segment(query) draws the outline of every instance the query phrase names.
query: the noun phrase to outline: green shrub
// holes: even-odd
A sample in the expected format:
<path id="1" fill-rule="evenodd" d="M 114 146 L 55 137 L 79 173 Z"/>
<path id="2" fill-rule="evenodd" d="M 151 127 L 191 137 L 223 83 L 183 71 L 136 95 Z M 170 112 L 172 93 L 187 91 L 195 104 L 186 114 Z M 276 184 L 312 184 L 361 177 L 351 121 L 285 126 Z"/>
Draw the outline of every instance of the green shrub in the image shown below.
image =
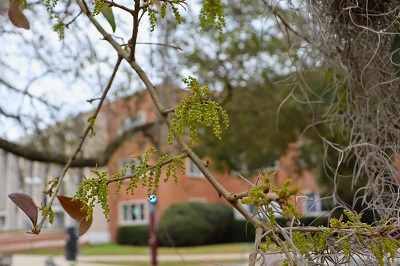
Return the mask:
<path id="1" fill-rule="evenodd" d="M 232 227 L 231 225 L 230 234 L 230 242 L 254 242 L 255 238 L 255 232 L 254 228 L 252 224 L 243 219 L 244 220 L 234 220 Z"/>
<path id="2" fill-rule="evenodd" d="M 223 204 L 213 204 L 208 206 L 206 214 L 206 219 L 209 225 L 212 226 L 213 230 L 206 242 L 206 244 L 213 244 L 230 242 L 230 233 L 234 220 L 233 209 Z"/>
<path id="3" fill-rule="evenodd" d="M 149 226 L 147 225 L 134 225 L 132 226 L 123 226 L 118 228 L 117 230 L 116 239 L 118 244 L 125 245 L 135 245 L 139 246 L 148 245 L 149 235 Z"/>
<path id="4" fill-rule="evenodd" d="M 208 205 L 203 203 L 186 203 L 184 204 L 175 204 L 165 211 L 160 220 L 159 225 L 159 243 L 163 246 L 169 246 L 173 245 L 178 246 L 191 246 L 228 242 L 229 234 L 233 219 L 233 209 L 223 204 Z"/>
<path id="5" fill-rule="evenodd" d="M 229 238 L 231 242 L 254 242 L 255 238 L 255 231 L 253 225 L 245 220 L 235 220 L 233 224 L 232 228 L 230 232 L 230 238 Z M 323 225 L 327 226 L 328 218 L 326 217 L 322 217 L 318 218 L 314 217 L 304 217 L 300 219 L 300 223 L 304 226 L 312 225 L 315 226 Z M 285 227 L 287 219 L 283 217 L 277 217 L 276 222 L 281 226 Z"/>

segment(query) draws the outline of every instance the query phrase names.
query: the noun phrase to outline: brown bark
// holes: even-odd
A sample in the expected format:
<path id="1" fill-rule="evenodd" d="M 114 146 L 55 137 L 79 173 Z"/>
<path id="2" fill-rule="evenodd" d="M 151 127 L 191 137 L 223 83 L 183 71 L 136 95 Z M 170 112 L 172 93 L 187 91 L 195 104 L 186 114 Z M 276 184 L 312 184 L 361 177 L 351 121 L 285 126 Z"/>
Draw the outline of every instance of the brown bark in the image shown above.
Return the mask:
<path id="1" fill-rule="evenodd" d="M 27 145 L 23 145 L 8 141 L 4 139 L 0 138 L 0 149 L 11 153 L 23 158 L 34 161 L 64 165 L 68 162 L 69 156 L 65 154 L 54 151 L 43 151 L 37 150 Z M 156 122 L 152 122 L 141 126 L 136 127 L 131 130 L 126 132 L 120 136 L 110 143 L 104 151 L 98 153 L 98 157 L 92 157 L 88 158 L 82 157 L 77 157 L 73 163 L 72 163 L 71 167 L 88 167 L 103 166 L 107 164 L 111 156 L 125 140 L 134 134 L 145 131 L 149 130 Z"/>

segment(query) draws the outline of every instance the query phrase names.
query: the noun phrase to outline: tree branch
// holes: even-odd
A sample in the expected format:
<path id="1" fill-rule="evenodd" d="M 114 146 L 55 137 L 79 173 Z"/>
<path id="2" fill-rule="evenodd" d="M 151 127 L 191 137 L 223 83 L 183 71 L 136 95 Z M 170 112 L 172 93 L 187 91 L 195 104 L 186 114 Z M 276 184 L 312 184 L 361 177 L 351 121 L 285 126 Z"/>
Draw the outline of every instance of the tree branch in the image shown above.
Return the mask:
<path id="1" fill-rule="evenodd" d="M 141 67 L 133 60 L 129 56 L 120 46 L 103 28 L 94 18 L 86 6 L 86 4 L 80 0 L 76 0 L 79 6 L 93 24 L 103 36 L 105 40 L 107 40 L 118 53 L 121 56 L 126 60 L 137 74 L 145 86 L 149 93 L 158 112 L 162 117 L 167 126 L 170 127 L 171 121 L 167 115 L 163 114 L 163 110 L 166 110 L 158 96 L 155 87 Z M 177 141 L 182 150 L 187 152 L 189 158 L 193 161 L 213 187 L 215 188 L 218 193 L 226 199 L 232 194 L 226 189 L 222 185 L 210 172 L 201 160 L 188 146 L 185 141 L 181 139 L 177 139 Z M 232 206 L 236 209 L 256 228 L 258 227 L 263 228 L 264 232 L 268 231 L 268 226 L 257 218 L 237 201 L 235 202 L 230 202 Z"/>
<path id="2" fill-rule="evenodd" d="M 29 146 L 17 144 L 4 139 L 0 138 L 0 149 L 9 152 L 25 159 L 35 161 L 49 163 L 53 163 L 61 165 L 67 164 L 69 160 L 68 156 L 64 154 L 51 151 L 42 151 L 36 150 Z M 88 167 L 103 166 L 107 164 L 111 156 L 120 145 L 133 134 L 147 130 L 154 126 L 156 122 L 152 122 L 144 125 L 138 126 L 130 130 L 125 132 L 108 145 L 104 151 L 100 152 L 98 157 L 92 157 L 88 158 L 80 157 L 76 158 L 71 164 L 71 167 Z"/>
<path id="3" fill-rule="evenodd" d="M 184 153 L 172 158 L 167 160 L 161 163 L 159 164 L 161 165 L 152 165 L 147 167 L 146 170 L 147 171 L 151 170 L 159 166 L 164 166 L 172 162 L 177 158 L 183 159 L 187 157 L 187 155 L 188 154 Z M 140 175 L 142 174 L 131 174 L 125 176 L 107 180 L 107 184 L 113 183 L 114 182 L 121 181 L 133 178 L 136 176 Z"/>
<path id="4" fill-rule="evenodd" d="M 129 13 L 133 15 L 134 11 L 134 10 L 131 9 L 119 4 L 112 1 L 104 0 L 102 1 L 107 4 L 111 7 L 116 7 L 128 12 Z"/>
<path id="5" fill-rule="evenodd" d="M 141 8 L 140 5 L 140 0 L 134 0 L 135 4 L 135 8 L 133 14 L 133 23 L 132 36 L 128 43 L 129 46 L 131 50 L 130 51 L 129 60 L 131 61 L 135 61 L 135 56 L 137 40 L 138 36 L 139 26 L 139 12 Z"/>
<path id="6" fill-rule="evenodd" d="M 175 49 L 183 51 L 183 49 L 178 46 L 171 45 L 163 43 L 146 42 L 137 42 L 136 44 L 154 45 L 161 46 L 162 46 Z"/>
<path id="7" fill-rule="evenodd" d="M 253 250 L 250 256 L 249 261 L 249 266 L 254 266 L 256 265 L 257 257 L 257 252 L 259 245 L 260 242 L 263 234 L 263 229 L 259 227 L 255 228 L 255 240 Z"/>
<path id="8" fill-rule="evenodd" d="M 50 103 L 46 101 L 40 97 L 35 96 L 28 92 L 28 88 L 25 88 L 25 90 L 18 89 L 18 88 L 7 82 L 3 79 L 0 78 L 0 83 L 7 87 L 7 88 L 12 90 L 23 95 L 25 95 L 32 99 L 34 99 L 43 104 L 52 108 L 53 109 L 58 110 L 61 109 L 57 106 Z"/>
<path id="9" fill-rule="evenodd" d="M 61 172 L 57 180 L 57 185 L 56 185 L 54 194 L 51 197 L 45 208 L 50 209 L 61 187 L 63 179 L 68 170 L 78 155 L 89 133 L 93 130 L 91 121 L 89 123 L 84 133 L 78 146 L 73 154 L 69 159 L 67 163 Z M 122 57 L 119 55 L 110 78 L 106 87 L 102 95 L 99 103 L 94 113 L 91 118 L 91 119 L 95 120 L 97 117 L 102 107 L 106 97 L 112 85 L 117 72 L 122 61 Z M 42 218 L 35 230 L 38 235 L 44 223 L 47 218 L 48 213 L 46 213 Z"/>

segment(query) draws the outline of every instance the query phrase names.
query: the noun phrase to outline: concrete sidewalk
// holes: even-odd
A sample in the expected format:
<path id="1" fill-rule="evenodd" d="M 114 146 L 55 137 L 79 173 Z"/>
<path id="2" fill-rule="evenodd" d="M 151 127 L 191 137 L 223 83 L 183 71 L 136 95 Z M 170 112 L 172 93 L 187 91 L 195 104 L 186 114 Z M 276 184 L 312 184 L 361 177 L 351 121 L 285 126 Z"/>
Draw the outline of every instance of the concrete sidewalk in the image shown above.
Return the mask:
<path id="1" fill-rule="evenodd" d="M 247 265 L 249 256 L 249 253 L 228 253 L 224 254 L 185 254 L 181 256 L 179 255 L 158 255 L 158 261 L 197 261 L 204 262 L 204 265 L 223 265 L 218 263 L 218 261 L 235 260 L 241 261 L 241 263 L 231 264 L 226 264 L 224 265 L 237 266 Z M 84 266 L 120 266 L 122 265 L 112 264 L 112 262 L 121 261 L 131 261 L 133 266 L 139 261 L 143 262 L 150 261 L 150 255 L 107 255 L 91 256 L 79 255 L 75 265 Z M 43 266 L 52 265 L 45 262 L 51 257 L 47 255 L 35 255 L 15 254 L 12 258 L 12 266 Z M 55 266 L 71 266 L 72 264 L 65 260 L 64 256 L 53 256 L 52 260 Z M 273 265 L 274 262 L 282 258 L 279 256 L 269 255 L 268 265 Z M 94 261 L 99 261 L 110 262 L 110 264 L 92 263 Z M 192 264 L 188 262 L 188 266 Z"/>
<path id="2" fill-rule="evenodd" d="M 131 265 L 135 265 L 135 262 L 143 262 L 150 261 L 150 255 L 112 255 L 86 256 L 82 255 L 78 256 L 76 265 L 83 266 L 117 266 L 117 264 L 112 264 L 112 262 L 121 261 L 132 261 Z M 248 254 L 198 254 L 194 255 L 183 255 L 182 257 L 178 255 L 158 255 L 158 261 L 200 261 L 217 263 L 222 260 L 240 260 L 245 262 L 248 257 Z M 12 266 L 46 266 L 46 262 L 49 258 L 49 256 L 41 255 L 24 255 L 14 254 L 12 260 Z M 69 266 L 73 264 L 65 260 L 64 256 L 53 256 L 52 260 L 56 266 Z M 92 263 L 94 261 L 99 261 L 110 262 L 110 264 Z"/>

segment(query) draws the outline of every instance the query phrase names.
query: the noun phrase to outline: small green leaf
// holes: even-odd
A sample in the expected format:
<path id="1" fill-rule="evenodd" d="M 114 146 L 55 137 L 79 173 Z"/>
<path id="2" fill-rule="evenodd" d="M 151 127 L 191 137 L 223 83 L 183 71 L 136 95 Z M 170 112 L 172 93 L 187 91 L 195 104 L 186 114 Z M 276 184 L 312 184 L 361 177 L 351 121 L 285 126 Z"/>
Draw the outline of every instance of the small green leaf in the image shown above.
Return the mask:
<path id="1" fill-rule="evenodd" d="M 395 70 L 397 75 L 400 75 L 400 34 L 398 34 L 393 40 L 391 47 L 391 61 Z"/>
<path id="2" fill-rule="evenodd" d="M 110 6 L 106 5 L 105 4 L 101 10 L 101 12 L 108 22 L 112 28 L 113 32 L 115 32 L 116 28 L 116 24 L 115 19 L 112 8 Z"/>
<path id="3" fill-rule="evenodd" d="M 9 9 L 8 10 L 8 14 L 9 18 L 13 25 L 14 25 L 19 28 L 23 28 L 29 30 L 30 28 L 30 23 L 20 9 L 17 1 L 13 1 L 10 5 Z"/>

